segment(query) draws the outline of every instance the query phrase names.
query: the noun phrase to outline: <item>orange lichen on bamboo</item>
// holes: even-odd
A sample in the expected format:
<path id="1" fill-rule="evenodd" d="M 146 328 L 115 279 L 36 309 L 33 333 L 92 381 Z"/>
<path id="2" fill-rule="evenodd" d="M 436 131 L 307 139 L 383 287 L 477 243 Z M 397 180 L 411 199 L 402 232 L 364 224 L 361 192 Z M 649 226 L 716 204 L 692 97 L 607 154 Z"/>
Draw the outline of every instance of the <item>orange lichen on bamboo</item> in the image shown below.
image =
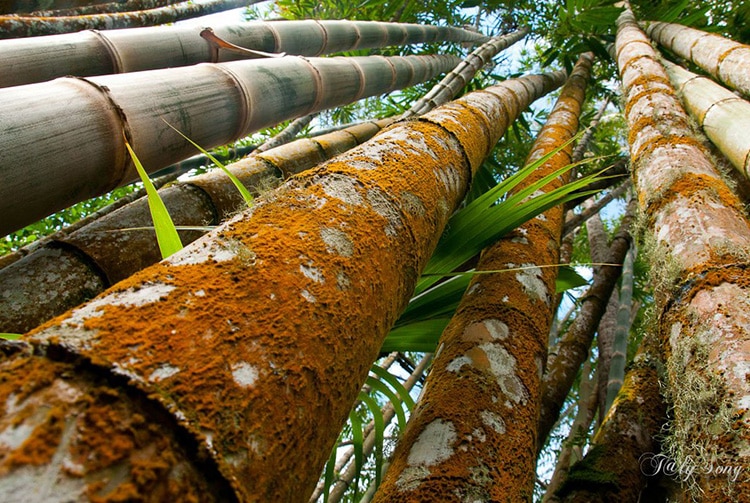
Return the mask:
<path id="1" fill-rule="evenodd" d="M 483 274 L 473 279 L 454 316 L 441 337 L 433 367 L 421 398 L 400 441 L 385 479 L 376 496 L 376 501 L 438 501 L 449 495 L 458 500 L 501 501 L 530 499 L 533 492 L 533 468 L 536 458 L 534 425 L 538 416 L 539 389 L 546 351 L 546 339 L 552 315 L 551 303 L 556 275 L 555 268 L 539 268 L 540 264 L 558 263 L 562 208 L 554 208 L 525 224 L 482 252 L 477 270 L 512 269 L 506 273 Z M 587 72 L 591 60 L 578 64 L 533 148 L 528 162 L 541 157 L 570 138 L 577 128 L 577 116 L 583 99 Z M 572 146 L 568 146 L 523 183 L 524 187 L 569 163 Z M 460 121 L 450 120 L 452 131 L 460 137 L 465 134 Z M 548 191 L 564 182 L 557 178 L 542 190 Z M 503 117 L 500 112 L 485 114 Z"/>
<path id="2" fill-rule="evenodd" d="M 91 375 L 87 369 L 72 364 L 53 362 L 41 357 L 19 354 L 0 363 L 0 398 L 5 405 L 0 425 L 0 491 L 9 498 L 21 492 L 31 501 L 83 500 L 102 502 L 129 501 L 164 501 L 178 499 L 182 501 L 210 501 L 224 493 L 221 480 L 211 480 L 211 469 L 206 466 L 196 466 L 190 461 L 167 424 L 159 421 L 147 422 L 138 401 L 116 390 L 104 380 Z"/>

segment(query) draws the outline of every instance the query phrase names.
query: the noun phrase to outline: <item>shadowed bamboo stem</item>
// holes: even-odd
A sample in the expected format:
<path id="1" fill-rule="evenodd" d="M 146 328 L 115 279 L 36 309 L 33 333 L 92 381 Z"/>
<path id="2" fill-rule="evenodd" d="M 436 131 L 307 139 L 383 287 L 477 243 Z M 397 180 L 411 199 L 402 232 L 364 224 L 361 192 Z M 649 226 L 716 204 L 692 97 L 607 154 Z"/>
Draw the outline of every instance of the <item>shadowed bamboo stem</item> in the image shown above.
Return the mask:
<path id="1" fill-rule="evenodd" d="M 55 17 L 44 17 L 5 15 L 0 16 L 0 39 L 27 37 L 75 32 L 88 29 L 113 29 L 155 25 L 169 23 L 202 16 L 217 12 L 221 12 L 259 2 L 261 0 L 208 0 L 201 3 L 195 3 L 186 1 L 152 9 L 140 11 Z"/>

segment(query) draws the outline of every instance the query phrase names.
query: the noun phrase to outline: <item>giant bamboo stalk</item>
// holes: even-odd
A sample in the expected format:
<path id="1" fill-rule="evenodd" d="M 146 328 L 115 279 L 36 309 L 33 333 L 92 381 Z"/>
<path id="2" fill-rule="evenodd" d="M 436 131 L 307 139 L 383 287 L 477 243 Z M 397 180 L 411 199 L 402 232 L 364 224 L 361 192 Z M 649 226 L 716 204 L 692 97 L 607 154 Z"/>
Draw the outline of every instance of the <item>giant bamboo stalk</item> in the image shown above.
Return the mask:
<path id="1" fill-rule="evenodd" d="M 0 0 L 0 12 L 5 13 L 27 13 L 44 8 L 49 5 L 49 0 Z M 55 5 L 61 8 L 72 8 L 90 5 L 100 4 L 111 0 L 55 0 Z"/>
<path id="2" fill-rule="evenodd" d="M 634 182 L 639 202 L 662 258 L 659 286 L 655 293 L 660 344 L 665 352 L 668 386 L 674 417 L 667 440 L 676 463 L 705 467 L 693 477 L 698 488 L 692 492 L 694 498 L 706 501 L 741 501 L 750 499 L 750 474 L 746 473 L 734 482 L 724 475 L 706 471 L 711 467 L 747 467 L 750 459 L 750 308 L 750 272 L 747 268 L 747 251 L 750 247 L 750 227 L 744 213 L 744 205 L 726 185 L 701 143 L 693 137 L 689 117 L 682 108 L 656 53 L 627 9 L 619 18 L 616 42 L 618 64 L 623 84 Z"/>
<path id="3" fill-rule="evenodd" d="M 170 436 L 157 445 L 143 443 L 153 431 L 163 432 L 176 423 L 187 452 L 198 452 L 223 475 L 212 483 L 229 487 L 239 501 L 301 501 L 309 495 L 387 332 L 402 310 L 449 217 L 467 191 L 470 178 L 510 123 L 532 100 L 558 85 L 565 75 L 559 72 L 509 81 L 451 103 L 416 121 L 399 125 L 317 169 L 296 176 L 253 207 L 171 257 L 122 282 L 84 306 L 56 319 L 27 337 L 38 356 L 7 358 L 1 362 L 0 431 L 22 432 L 8 449 L 0 450 L 6 471 L 0 479 L 0 491 L 20 485 L 51 488 L 49 501 L 68 500 L 84 491 L 130 491 L 131 500 L 148 491 L 166 501 L 185 496 L 175 492 L 204 472 L 181 465 Z M 119 410 L 130 406 L 129 415 L 115 445 L 110 438 Z M 112 378 L 109 384 L 91 383 L 90 374 L 71 372 L 77 361 L 95 373 Z M 36 457 L 28 451 L 41 443 L 47 447 Z M 141 434 L 138 421 L 153 425 Z M 215 477 L 216 470 L 205 470 L 206 477 Z M 84 427 L 91 420 L 101 428 Z M 100 396 L 109 395 L 108 406 Z"/>
<path id="4" fill-rule="evenodd" d="M 532 496 L 534 480 L 536 426 L 539 407 L 541 373 L 544 368 L 557 269 L 538 267 L 558 263 L 564 209 L 558 206 L 533 219 L 483 251 L 477 267 L 478 271 L 491 271 L 522 266 L 525 270 L 515 273 L 480 274 L 474 278 L 438 344 L 434 363 L 418 405 L 414 410 L 392 458 L 389 470 L 375 497 L 376 502 L 441 501 L 449 494 L 458 501 L 525 501 Z M 528 157 L 529 164 L 546 155 L 575 136 L 593 56 L 587 53 L 580 58 Z M 573 146 L 569 143 L 522 183 L 524 187 L 569 165 Z M 564 184 L 564 177 L 559 177 L 543 188 L 544 193 Z M 514 453 L 510 457 L 499 453 Z"/>
<path id="5" fill-rule="evenodd" d="M 180 2 L 182 0 L 128 0 L 110 1 L 102 0 L 107 3 L 97 3 L 75 7 L 48 9 L 50 10 L 36 10 L 28 13 L 28 16 L 35 17 L 45 17 L 76 16 L 101 13 L 122 12 L 137 11 L 146 10 L 173 4 Z M 9 12 L 0 10 L 5 14 Z"/>
<path id="6" fill-rule="evenodd" d="M 201 3 L 185 1 L 171 5 L 141 11 L 108 13 L 77 16 L 43 17 L 8 15 L 0 15 L 0 39 L 68 33 L 89 29 L 115 29 L 158 25 L 202 16 L 245 6 L 262 0 L 207 0 Z"/>
<path id="7" fill-rule="evenodd" d="M 712 34 L 677 24 L 658 22 L 649 22 L 645 24 L 645 29 L 649 37 L 681 57 L 691 61 L 717 79 L 750 98 L 750 74 L 747 69 L 750 65 L 750 47 L 715 34 Z"/>
<path id="8" fill-rule="evenodd" d="M 8 233 L 66 206 L 100 194 L 136 179 L 137 175 L 125 149 L 126 136 L 146 168 L 152 172 L 191 155 L 195 148 L 170 128 L 170 124 L 205 148 L 222 145 L 281 121 L 415 84 L 450 70 L 460 60 L 451 56 L 408 56 L 404 57 L 312 58 L 291 57 L 242 61 L 88 78 L 62 78 L 51 82 L 0 89 L 0 212 L 3 216 L 0 234 Z M 35 148 L 45 143 L 46 149 Z"/>
<path id="9" fill-rule="evenodd" d="M 695 74 L 665 60 L 661 60 L 664 66 L 688 113 L 697 121 L 707 136 L 743 176 L 750 179 L 750 120 L 750 103 L 707 78 Z"/>
<path id="10" fill-rule="evenodd" d="M 0 75 L 0 88 L 39 82 L 70 75 L 89 76 L 140 71 L 197 64 L 203 62 L 223 62 L 232 60 L 254 58 L 252 54 L 219 47 L 201 36 L 204 28 L 176 25 L 116 30 L 88 31 L 68 34 L 0 41 L 0 65 L 4 70 Z M 485 40 L 484 36 L 470 31 L 450 27 L 361 21 L 330 20 L 322 21 L 308 20 L 304 21 L 250 22 L 212 26 L 213 34 L 225 43 L 257 51 L 307 56 L 316 56 L 350 50 L 433 42 L 475 42 Z"/>

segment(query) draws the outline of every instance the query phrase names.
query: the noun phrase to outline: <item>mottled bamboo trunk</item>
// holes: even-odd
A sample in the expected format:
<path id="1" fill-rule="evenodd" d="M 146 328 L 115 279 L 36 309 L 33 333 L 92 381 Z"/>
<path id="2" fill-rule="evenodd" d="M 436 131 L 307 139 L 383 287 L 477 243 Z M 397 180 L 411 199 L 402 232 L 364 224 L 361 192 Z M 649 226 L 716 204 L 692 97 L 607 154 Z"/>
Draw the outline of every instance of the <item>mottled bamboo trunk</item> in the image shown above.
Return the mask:
<path id="1" fill-rule="evenodd" d="M 116 30 L 88 31 L 68 34 L 0 41 L 0 65 L 4 70 L 0 75 L 0 88 L 40 82 L 71 75 L 88 76 L 123 73 L 192 65 L 204 62 L 222 62 L 255 57 L 250 54 L 224 48 L 218 49 L 201 36 L 205 27 L 176 25 Z M 213 34 L 227 44 L 267 53 L 315 56 L 358 49 L 379 48 L 394 45 L 443 42 L 478 42 L 486 39 L 482 35 L 458 28 L 362 21 L 328 20 L 306 21 L 261 21 L 227 24 L 212 24 Z"/>
<path id="2" fill-rule="evenodd" d="M 750 98 L 750 73 L 747 69 L 750 65 L 750 47 L 720 36 L 677 24 L 658 22 L 648 22 L 645 29 L 649 37 L 681 57 L 691 61 L 711 75 Z"/>
<path id="3" fill-rule="evenodd" d="M 375 497 L 375 501 L 523 501 L 530 500 L 533 493 L 536 437 L 534 429 L 538 417 L 540 377 L 544 367 L 555 286 L 556 269 L 539 267 L 558 263 L 563 207 L 556 207 L 525 224 L 483 252 L 476 270 L 488 271 L 518 267 L 525 269 L 511 274 L 483 274 L 474 278 L 448 326 L 441 336 L 433 366 L 419 402 L 399 443 L 386 476 Z M 534 162 L 575 136 L 593 56 L 588 54 L 581 57 L 532 149 L 527 162 Z M 569 164 L 573 145 L 567 145 L 525 181 L 525 186 Z M 561 176 L 542 190 L 552 190 L 564 184 Z"/>
<path id="4" fill-rule="evenodd" d="M 542 383 L 542 397 L 538 430 L 537 451 L 541 449 L 559 416 L 561 409 L 582 364 L 586 359 L 598 325 L 605 311 L 608 301 L 620 275 L 621 268 L 613 264 L 621 264 L 630 246 L 630 228 L 634 209 L 632 203 L 623 218 L 618 234 L 613 238 L 606 263 L 614 265 L 602 266 L 594 276 L 592 284 L 581 298 L 581 306 L 578 314 L 558 345 L 557 354 L 548 362 Z"/>
<path id="5" fill-rule="evenodd" d="M 747 251 L 750 247 L 750 230 L 741 201 L 726 186 L 701 143 L 693 137 L 690 120 L 684 111 L 655 52 L 630 11 L 625 11 L 618 20 L 617 59 L 623 83 L 634 181 L 640 204 L 656 242 L 658 266 L 656 295 L 659 340 L 666 355 L 668 389 L 674 416 L 666 442 L 678 466 L 699 466 L 694 476 L 699 488 L 693 491 L 693 496 L 704 501 L 750 501 L 750 474 L 746 469 L 750 465 L 750 334 L 750 272 L 747 268 Z M 715 472 L 737 466 L 746 468 L 733 483 L 725 473 Z"/>
<path id="6" fill-rule="evenodd" d="M 65 391 L 76 374 L 63 371 L 57 360 L 90 362 L 93 370 L 122 386 L 112 397 L 111 408 L 91 410 L 91 417 L 117 417 L 116 408 L 132 396 L 147 397 L 146 406 L 167 414 L 185 436 L 184 443 L 215 464 L 240 501 L 301 501 L 312 492 L 319 474 L 386 335 L 406 303 L 451 214 L 465 194 L 471 177 L 513 118 L 535 98 L 554 88 L 565 77 L 559 73 L 522 78 L 470 95 L 414 121 L 391 128 L 369 142 L 291 180 L 250 209 L 168 259 L 119 284 L 82 307 L 59 317 L 27 337 L 37 352 L 38 372 L 4 372 L 6 388 L 30 390 L 17 400 L 6 399 L 0 432 L 24 432 L 3 455 L 4 462 L 40 442 L 48 446 L 45 459 L 27 459 L 7 471 L 0 484 L 13 484 L 19 474 L 70 493 L 84 492 L 114 471 L 119 477 L 109 485 L 167 492 L 175 485 L 168 477 L 175 465 L 164 460 L 161 471 L 132 472 L 128 459 L 145 457 L 131 441 L 114 443 L 97 428 L 60 429 L 58 410 L 74 425 L 79 419 L 65 403 L 87 395 L 49 391 L 49 382 Z M 99 462 L 90 469 L 83 465 L 74 474 L 55 461 L 78 454 Z M 154 446 L 153 456 L 170 457 L 167 447 Z M 6 359 L 6 370 L 29 359 Z M 24 405 L 34 402 L 34 415 Z"/>
<path id="7" fill-rule="evenodd" d="M 170 124 L 205 149 L 223 145 L 286 119 L 350 103 L 359 99 L 410 86 L 449 71 L 460 61 L 457 57 L 428 55 L 399 57 L 317 58 L 288 57 L 214 64 L 87 78 L 61 78 L 50 82 L 0 89 L 0 144 L 4 146 L 0 158 L 0 234 L 11 232 L 68 205 L 96 196 L 139 178 L 125 148 L 126 137 L 147 170 L 153 172 L 194 154 L 194 147 L 170 128 Z"/>

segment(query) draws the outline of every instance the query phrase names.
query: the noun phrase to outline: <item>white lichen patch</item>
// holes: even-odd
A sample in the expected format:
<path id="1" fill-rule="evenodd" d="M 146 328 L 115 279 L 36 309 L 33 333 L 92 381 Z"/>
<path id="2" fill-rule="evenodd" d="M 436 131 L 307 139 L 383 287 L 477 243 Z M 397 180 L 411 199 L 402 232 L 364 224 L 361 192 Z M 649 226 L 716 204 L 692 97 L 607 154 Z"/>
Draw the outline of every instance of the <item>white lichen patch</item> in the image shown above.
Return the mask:
<path id="1" fill-rule="evenodd" d="M 151 373 L 148 378 L 148 382 L 157 382 L 166 379 L 175 375 L 180 372 L 180 368 L 169 364 L 162 364 L 153 371 Z"/>
<path id="2" fill-rule="evenodd" d="M 429 469 L 423 466 L 407 466 L 401 473 L 396 482 L 397 488 L 401 491 L 412 491 L 418 488 L 422 480 L 430 474 Z"/>
<path id="3" fill-rule="evenodd" d="M 407 457 L 407 463 L 412 466 L 420 466 L 429 467 L 439 463 L 451 457 L 454 452 L 453 445 L 457 438 L 457 434 L 454 426 L 452 422 L 441 419 L 436 419 L 425 427 L 412 446 Z"/>
<path id="4" fill-rule="evenodd" d="M 196 290 L 198 291 L 193 292 L 193 295 L 197 297 L 204 297 L 206 294 L 204 290 L 202 289 Z"/>
<path id="5" fill-rule="evenodd" d="M 501 321 L 496 319 L 489 319 L 482 322 L 488 331 L 491 335 L 493 339 L 498 340 L 504 340 L 509 334 L 509 329 L 507 325 Z"/>
<path id="6" fill-rule="evenodd" d="M 517 280 L 523 287 L 525 293 L 531 297 L 541 300 L 548 305 L 550 301 L 547 289 L 542 277 L 542 271 L 539 267 L 529 263 L 520 265 L 524 268 L 517 272 L 515 276 Z M 508 264 L 509 269 L 514 265 Z"/>
<path id="7" fill-rule="evenodd" d="M 314 295 L 304 288 L 300 293 L 300 294 L 307 302 L 311 303 L 315 303 L 316 299 Z"/>
<path id="8" fill-rule="evenodd" d="M 475 282 L 470 286 L 466 292 L 466 295 L 472 295 L 476 293 L 481 292 L 482 288 L 480 282 Z"/>
<path id="9" fill-rule="evenodd" d="M 1 432 L 0 433 L 0 446 L 13 450 L 19 447 L 30 437 L 36 426 L 37 425 L 24 423 L 16 426 L 10 426 Z"/>
<path id="10" fill-rule="evenodd" d="M 391 236 L 397 235 L 397 230 L 402 227 L 401 216 L 399 210 L 388 198 L 383 192 L 377 189 L 371 189 L 367 191 L 367 200 L 373 210 L 386 220 L 385 231 L 386 235 Z"/>
<path id="11" fill-rule="evenodd" d="M 452 372 L 457 372 L 465 365 L 472 365 L 473 361 L 469 356 L 464 355 L 454 359 L 446 366 L 446 370 Z"/>
<path id="12" fill-rule="evenodd" d="M 407 191 L 403 191 L 400 196 L 402 206 L 407 213 L 420 217 L 425 215 L 426 211 L 425 207 L 421 199 L 416 195 L 412 193 Z"/>
<path id="13" fill-rule="evenodd" d="M 500 434 L 504 434 L 506 431 L 506 426 L 502 417 L 495 413 L 487 410 L 484 410 L 479 413 L 483 423 L 483 424 Z"/>
<path id="14" fill-rule="evenodd" d="M 239 362 L 231 365 L 232 378 L 237 385 L 243 388 L 248 388 L 253 386 L 259 377 L 258 369 L 254 366 L 246 362 Z"/>
<path id="15" fill-rule="evenodd" d="M 354 247 L 353 243 L 347 234 L 343 231 L 339 229 L 331 227 L 325 227 L 320 230 L 320 236 L 326 247 L 328 253 L 340 255 L 344 257 L 351 257 L 354 251 Z"/>
<path id="16" fill-rule="evenodd" d="M 499 320 L 493 319 L 490 319 L 470 324 L 465 327 L 462 335 L 462 339 L 467 342 L 474 342 L 478 343 L 485 342 L 490 342 L 505 339 L 508 335 L 509 331 L 507 326 Z"/>
<path id="17" fill-rule="evenodd" d="M 164 262 L 174 265 L 193 265 L 205 263 L 210 261 L 221 262 L 229 261 L 235 258 L 242 249 L 247 250 L 244 244 L 236 240 L 230 239 L 223 239 L 219 237 L 207 235 L 194 242 L 167 258 Z"/>
<path id="18" fill-rule="evenodd" d="M 445 188 L 448 194 L 453 195 L 457 195 L 462 193 L 463 183 L 460 175 L 457 169 L 449 164 L 443 167 L 436 168 L 434 172 L 437 179 Z"/>
<path id="19" fill-rule="evenodd" d="M 379 134 L 376 141 L 367 142 L 363 144 L 357 149 L 356 154 L 375 160 L 378 164 L 382 164 L 389 156 L 394 155 L 405 156 L 405 152 L 396 146 L 393 142 L 399 142 L 405 136 L 398 131 L 404 128 L 396 128 Z"/>
<path id="20" fill-rule="evenodd" d="M 342 271 L 338 271 L 336 276 L 337 282 L 337 288 L 342 291 L 347 290 L 351 287 L 351 282 L 347 274 Z"/>
<path id="21" fill-rule="evenodd" d="M 359 182 L 355 179 L 339 175 L 332 175 L 321 179 L 317 182 L 329 197 L 338 199 L 350 205 L 359 206 L 363 204 L 363 198 L 359 191 L 360 186 Z"/>
<path id="22" fill-rule="evenodd" d="M 317 283 L 324 283 L 325 280 L 323 272 L 318 268 L 311 265 L 300 264 L 300 272 L 306 277 Z"/>
<path id="23" fill-rule="evenodd" d="M 484 343 L 478 347 L 485 353 L 490 364 L 490 369 L 495 378 L 498 385 L 505 396 L 514 404 L 525 404 L 528 398 L 528 394 L 523 384 L 517 374 L 516 360 L 502 345 L 495 343 Z"/>

